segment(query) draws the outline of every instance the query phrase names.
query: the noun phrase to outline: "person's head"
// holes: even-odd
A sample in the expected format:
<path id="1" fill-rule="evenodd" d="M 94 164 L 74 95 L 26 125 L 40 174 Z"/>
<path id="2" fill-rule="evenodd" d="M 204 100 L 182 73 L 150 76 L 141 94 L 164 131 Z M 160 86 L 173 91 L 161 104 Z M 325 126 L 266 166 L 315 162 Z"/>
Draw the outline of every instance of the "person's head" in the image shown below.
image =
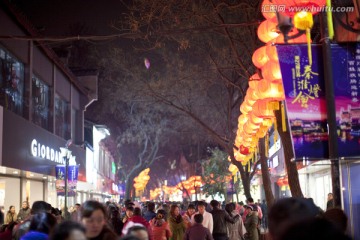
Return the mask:
<path id="1" fill-rule="evenodd" d="M 198 203 L 198 211 L 200 214 L 204 214 L 206 206 L 205 202 L 201 201 L 199 202 Z"/>
<path id="2" fill-rule="evenodd" d="M 134 207 L 130 206 L 129 205 L 126 209 L 125 213 L 128 218 L 131 218 L 134 214 Z"/>
<path id="3" fill-rule="evenodd" d="M 117 206 L 113 204 L 109 204 L 107 207 L 108 218 L 111 219 L 116 219 L 120 217 L 120 212 Z"/>
<path id="4" fill-rule="evenodd" d="M 324 218 L 330 222 L 341 231 L 344 233 L 346 232 L 347 228 L 348 219 L 346 215 L 342 209 L 336 208 L 330 208 L 332 209 L 328 209 L 323 215 Z"/>
<path id="5" fill-rule="evenodd" d="M 127 201 L 126 199 L 124 203 L 125 207 L 131 207 L 129 206 L 133 207 L 136 205 L 129 199 L 127 199 Z"/>
<path id="6" fill-rule="evenodd" d="M 74 206 L 74 210 L 77 211 L 80 209 L 81 205 L 78 203 L 77 202 Z"/>
<path id="7" fill-rule="evenodd" d="M 228 203 L 227 205 L 226 203 L 225 209 L 229 214 L 232 213 L 233 210 L 234 212 L 235 208 L 235 204 L 233 203 Z"/>
<path id="8" fill-rule="evenodd" d="M 196 223 L 200 223 L 200 225 L 203 221 L 203 215 L 201 214 L 195 214 L 194 216 L 194 220 Z"/>
<path id="9" fill-rule="evenodd" d="M 330 200 L 334 199 L 333 198 L 333 194 L 332 193 L 328 193 L 327 199 Z"/>
<path id="10" fill-rule="evenodd" d="M 244 206 L 244 202 L 242 201 L 240 202 L 239 203 L 240 206 Z"/>
<path id="11" fill-rule="evenodd" d="M 141 216 L 141 209 L 139 207 L 135 207 L 134 210 L 133 215 L 136 216 Z"/>
<path id="12" fill-rule="evenodd" d="M 252 212 L 253 211 L 257 212 L 259 207 L 257 204 L 250 204 L 252 208 Z"/>
<path id="13" fill-rule="evenodd" d="M 253 207 L 250 205 L 244 205 L 245 212 L 248 214 L 253 211 Z"/>
<path id="14" fill-rule="evenodd" d="M 150 211 L 154 211 L 155 209 L 155 203 L 153 202 L 148 202 L 147 205 L 147 210 Z"/>
<path id="15" fill-rule="evenodd" d="M 127 235 L 131 235 L 136 237 L 140 240 L 149 240 L 149 235 L 146 228 L 143 226 L 134 226 L 130 228 L 129 227 Z"/>
<path id="16" fill-rule="evenodd" d="M 52 231 L 55 226 L 57 222 L 56 218 L 51 214 L 46 212 L 40 212 L 42 213 L 35 214 L 31 219 L 29 230 L 30 231 L 42 232 L 43 233 L 48 234 Z"/>
<path id="17" fill-rule="evenodd" d="M 293 197 L 289 198 L 284 198 L 277 201 L 271 208 L 268 215 L 269 223 L 269 231 L 273 239 L 277 240 L 282 233 L 288 228 L 288 226 L 300 221 L 304 221 L 312 219 L 319 214 L 319 208 L 311 200 L 303 198 L 298 198 Z"/>
<path id="18" fill-rule="evenodd" d="M 47 203 L 44 201 L 36 201 L 32 204 L 31 211 L 31 215 L 33 215 L 43 212 L 49 212 L 50 214 L 51 210 L 51 205 Z"/>
<path id="19" fill-rule="evenodd" d="M 220 204 L 217 200 L 211 200 L 210 203 L 211 207 L 214 208 L 218 208 Z"/>
<path id="20" fill-rule="evenodd" d="M 165 219 L 166 215 L 166 211 L 162 209 L 160 209 L 157 211 L 156 218 L 159 219 Z"/>
<path id="21" fill-rule="evenodd" d="M 29 206 L 27 201 L 23 201 L 22 203 L 22 207 L 23 209 L 27 209 Z"/>
<path id="22" fill-rule="evenodd" d="M 100 234 L 104 227 L 106 223 L 106 210 L 104 206 L 100 203 L 96 201 L 90 200 L 84 203 L 81 208 L 81 220 L 85 227 L 86 231 L 86 237 L 88 238 L 92 238 L 96 237 Z"/>
<path id="23" fill-rule="evenodd" d="M 177 216 L 180 214 L 180 210 L 178 206 L 179 205 L 173 204 L 172 204 L 170 208 L 170 213 L 171 215 L 176 217 Z"/>
<path id="24" fill-rule="evenodd" d="M 253 198 L 249 197 L 248 199 L 247 197 L 247 202 L 250 204 L 254 203 L 254 202 Z"/>
<path id="25" fill-rule="evenodd" d="M 347 236 L 338 229 L 333 227 L 331 223 L 325 219 L 319 218 L 313 218 L 311 219 L 306 219 L 292 224 L 287 228 L 284 231 L 277 239 L 282 240 L 301 240 L 305 239 L 314 240 L 322 239 L 331 240 L 350 240 Z"/>
<path id="26" fill-rule="evenodd" d="M 187 210 L 187 211 L 189 215 L 193 215 L 195 212 L 195 205 L 193 204 L 189 204 Z"/>
<path id="27" fill-rule="evenodd" d="M 85 231 L 85 227 L 79 223 L 71 221 L 65 221 L 56 226 L 54 230 L 52 235 L 51 240 L 86 240 Z"/>
<path id="28" fill-rule="evenodd" d="M 16 212 L 15 207 L 16 206 L 11 205 L 9 208 L 8 213 L 14 214 Z"/>

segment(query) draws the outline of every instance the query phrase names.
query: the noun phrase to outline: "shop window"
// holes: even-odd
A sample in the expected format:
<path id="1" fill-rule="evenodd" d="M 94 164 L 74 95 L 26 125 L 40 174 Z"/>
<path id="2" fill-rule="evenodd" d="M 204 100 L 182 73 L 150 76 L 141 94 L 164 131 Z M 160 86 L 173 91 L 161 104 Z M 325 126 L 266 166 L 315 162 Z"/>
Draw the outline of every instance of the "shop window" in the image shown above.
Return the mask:
<path id="1" fill-rule="evenodd" d="M 71 129 L 70 120 L 71 116 L 69 103 L 60 97 L 60 96 L 56 95 L 55 98 L 55 134 L 65 139 L 70 139 L 71 137 Z"/>
<path id="2" fill-rule="evenodd" d="M 21 116 L 23 116 L 23 104 L 24 82 L 24 64 L 19 61 L 12 56 L 9 52 L 0 47 L 0 72 L 1 70 L 0 79 L 0 103 L 4 108 L 16 113 Z"/>
<path id="3" fill-rule="evenodd" d="M 34 123 L 38 125 L 47 130 L 51 131 L 51 127 L 50 108 L 49 109 L 50 103 L 50 87 L 38 78 L 34 76 L 33 75 L 32 82 L 32 96 L 33 100 L 32 119 Z"/>

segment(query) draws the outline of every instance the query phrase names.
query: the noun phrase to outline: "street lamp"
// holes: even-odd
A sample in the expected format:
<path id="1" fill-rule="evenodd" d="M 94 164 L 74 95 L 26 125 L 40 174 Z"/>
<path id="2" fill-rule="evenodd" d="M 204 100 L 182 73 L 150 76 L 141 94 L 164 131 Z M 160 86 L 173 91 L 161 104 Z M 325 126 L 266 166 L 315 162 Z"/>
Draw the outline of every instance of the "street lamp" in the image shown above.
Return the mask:
<path id="1" fill-rule="evenodd" d="M 65 161 L 65 183 L 64 181 L 65 185 L 64 202 L 64 215 L 65 219 L 68 219 L 68 210 L 67 206 L 68 194 L 68 170 L 70 158 L 72 157 L 71 152 L 68 148 L 68 146 L 66 147 L 60 147 L 61 155 Z"/>

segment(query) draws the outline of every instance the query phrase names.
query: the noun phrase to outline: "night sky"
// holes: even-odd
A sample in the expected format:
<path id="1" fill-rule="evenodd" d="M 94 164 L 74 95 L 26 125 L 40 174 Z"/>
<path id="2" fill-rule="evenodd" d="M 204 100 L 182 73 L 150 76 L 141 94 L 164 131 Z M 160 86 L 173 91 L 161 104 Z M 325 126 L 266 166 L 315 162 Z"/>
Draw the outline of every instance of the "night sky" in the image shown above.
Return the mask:
<path id="1" fill-rule="evenodd" d="M 83 24 L 89 29 L 91 29 L 93 34 L 104 34 L 115 33 L 116 31 L 110 27 L 112 21 L 117 20 L 121 15 L 124 8 L 122 6 L 120 0 L 107 0 L 105 1 L 93 0 L 33 0 L 29 1 L 23 0 L 15 0 L 14 2 L 25 14 L 33 24 L 36 27 L 44 34 L 51 35 L 60 35 L 69 34 L 69 27 L 75 24 Z"/>

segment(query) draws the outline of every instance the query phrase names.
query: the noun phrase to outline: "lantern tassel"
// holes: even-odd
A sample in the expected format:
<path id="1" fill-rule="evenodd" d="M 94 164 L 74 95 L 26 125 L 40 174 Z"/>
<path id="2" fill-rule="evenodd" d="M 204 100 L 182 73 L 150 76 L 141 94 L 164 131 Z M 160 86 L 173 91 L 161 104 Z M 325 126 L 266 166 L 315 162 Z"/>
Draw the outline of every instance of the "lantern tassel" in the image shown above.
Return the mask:
<path id="1" fill-rule="evenodd" d="M 282 125 L 282 131 L 285 132 L 287 131 L 286 123 L 285 108 L 283 101 L 281 104 L 281 109 Z"/>
<path id="2" fill-rule="evenodd" d="M 312 56 L 311 41 L 311 29 L 309 28 L 307 28 L 306 31 L 307 45 L 308 49 L 308 53 L 309 65 L 312 66 Z"/>
<path id="3" fill-rule="evenodd" d="M 269 153 L 269 147 L 268 134 L 265 136 L 265 155 L 268 159 L 269 155 L 268 157 Z"/>
<path id="4" fill-rule="evenodd" d="M 276 143 L 278 139 L 277 127 L 277 123 L 278 122 L 274 121 L 274 145 Z"/>

